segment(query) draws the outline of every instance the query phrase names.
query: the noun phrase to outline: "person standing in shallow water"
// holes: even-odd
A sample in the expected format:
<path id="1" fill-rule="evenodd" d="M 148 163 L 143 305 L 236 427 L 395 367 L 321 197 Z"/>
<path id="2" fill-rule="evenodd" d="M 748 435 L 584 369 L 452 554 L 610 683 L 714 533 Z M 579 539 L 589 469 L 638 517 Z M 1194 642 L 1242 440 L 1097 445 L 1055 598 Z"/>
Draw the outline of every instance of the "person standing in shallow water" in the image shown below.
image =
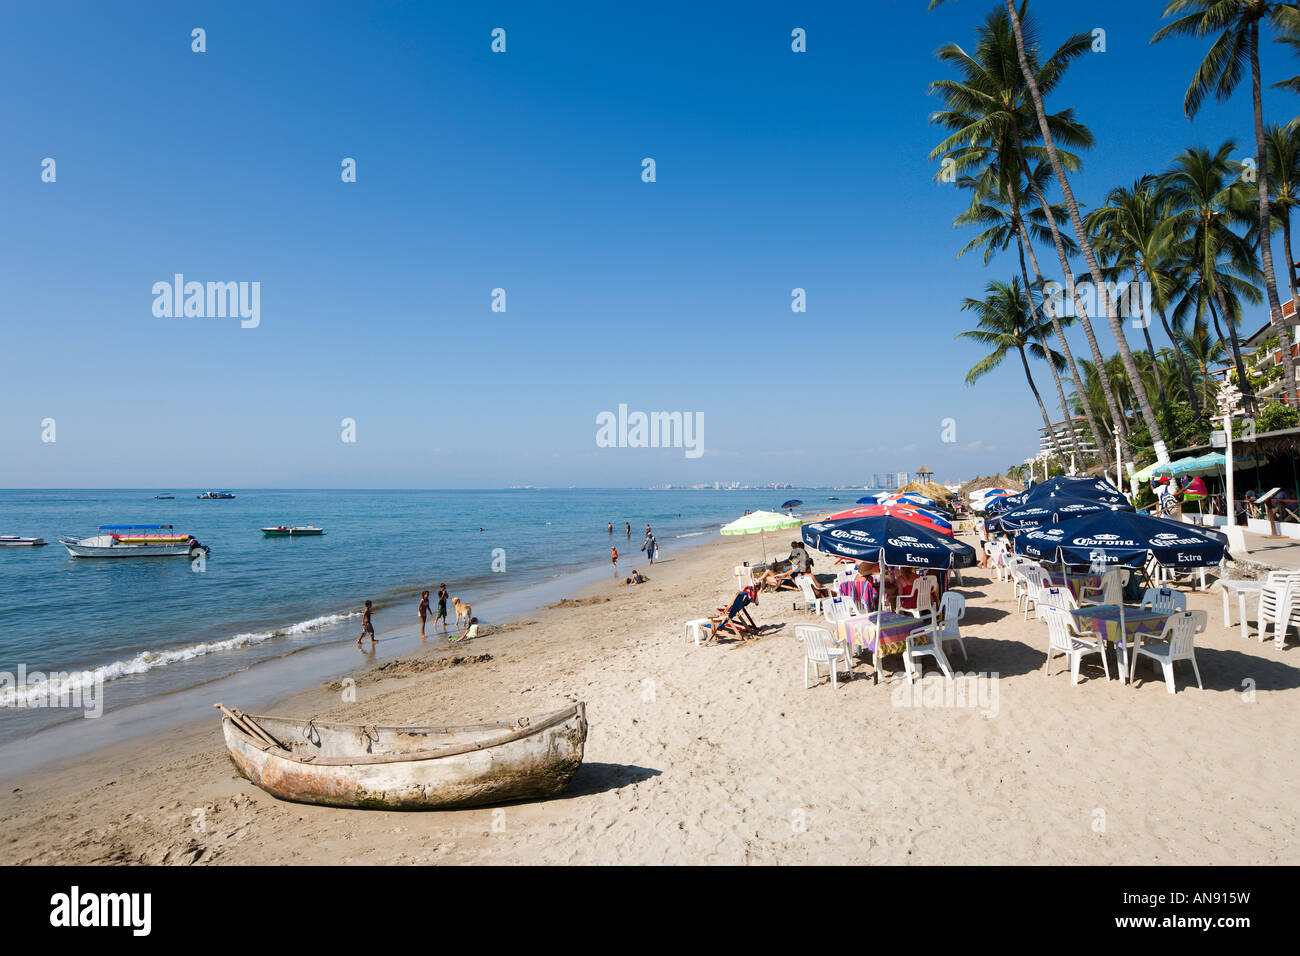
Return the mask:
<path id="1" fill-rule="evenodd" d="M 611 535 L 613 530 L 612 521 L 607 524 L 607 533 Z"/>
<path id="2" fill-rule="evenodd" d="M 430 611 L 430 604 L 429 591 L 425 590 L 422 593 L 418 608 L 418 613 L 421 631 L 421 641 L 425 640 L 425 628 L 428 615 Z"/>
<path id="3" fill-rule="evenodd" d="M 630 522 L 625 522 L 626 528 L 626 536 L 627 540 L 630 540 Z"/>
<path id="4" fill-rule="evenodd" d="M 618 575 L 617 567 L 618 553 L 616 547 L 611 547 L 611 557 L 615 579 Z"/>
<path id="5" fill-rule="evenodd" d="M 440 587 L 438 597 L 438 611 L 435 620 L 435 628 L 439 619 L 441 620 L 444 633 L 447 634 L 447 617 L 448 611 L 447 607 L 448 597 L 448 593 L 444 582 Z"/>

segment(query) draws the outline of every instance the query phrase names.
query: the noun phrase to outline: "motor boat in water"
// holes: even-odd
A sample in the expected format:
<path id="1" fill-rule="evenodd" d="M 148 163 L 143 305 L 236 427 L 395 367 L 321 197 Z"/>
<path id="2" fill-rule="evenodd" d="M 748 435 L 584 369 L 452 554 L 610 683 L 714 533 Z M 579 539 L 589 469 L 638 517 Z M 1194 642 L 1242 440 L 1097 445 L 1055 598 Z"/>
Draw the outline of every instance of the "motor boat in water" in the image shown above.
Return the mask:
<path id="1" fill-rule="evenodd" d="M 37 537 L 28 537 L 12 535 L 0 535 L 0 546 L 42 546 L 48 543 L 43 538 Z"/>
<path id="2" fill-rule="evenodd" d="M 217 491 L 208 491 L 195 497 L 200 500 L 217 499 L 233 499 L 236 497 L 233 493 Z"/>
<path id="3" fill-rule="evenodd" d="M 153 496 L 154 500 L 174 500 L 175 496 L 168 494 L 158 494 Z"/>
<path id="4" fill-rule="evenodd" d="M 200 553 L 207 554 L 210 549 L 199 543 L 192 535 L 175 533 L 171 525 L 112 525 L 99 527 L 99 534 L 81 539 L 71 536 L 60 536 L 59 540 L 72 557 L 191 557 Z"/>
<path id="5" fill-rule="evenodd" d="M 315 526 L 277 526 L 260 528 L 265 537 L 318 536 L 324 534 L 323 529 Z"/>

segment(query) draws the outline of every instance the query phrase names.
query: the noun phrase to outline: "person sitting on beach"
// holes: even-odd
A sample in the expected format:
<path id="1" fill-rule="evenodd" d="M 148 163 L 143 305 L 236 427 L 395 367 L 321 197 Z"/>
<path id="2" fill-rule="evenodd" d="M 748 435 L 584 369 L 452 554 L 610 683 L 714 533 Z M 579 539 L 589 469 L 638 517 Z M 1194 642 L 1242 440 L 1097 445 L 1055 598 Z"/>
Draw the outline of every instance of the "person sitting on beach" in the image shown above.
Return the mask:
<path id="1" fill-rule="evenodd" d="M 643 576 L 635 569 L 634 569 L 631 576 L 625 582 L 629 584 L 638 584 L 643 583 L 648 580 L 648 579 Z"/>
<path id="2" fill-rule="evenodd" d="M 758 605 L 757 597 L 762 585 L 742 587 L 725 611 L 723 617 L 710 616 L 710 634 L 704 643 L 714 642 L 722 631 L 726 631 L 742 641 L 748 640 L 749 636 L 757 636 L 761 630 L 746 609 L 749 604 Z"/>
<path id="3" fill-rule="evenodd" d="M 479 630 L 479 620 L 475 617 L 470 619 L 467 629 L 464 634 L 454 638 L 449 638 L 449 643 L 455 643 L 474 639 L 478 636 Z"/>

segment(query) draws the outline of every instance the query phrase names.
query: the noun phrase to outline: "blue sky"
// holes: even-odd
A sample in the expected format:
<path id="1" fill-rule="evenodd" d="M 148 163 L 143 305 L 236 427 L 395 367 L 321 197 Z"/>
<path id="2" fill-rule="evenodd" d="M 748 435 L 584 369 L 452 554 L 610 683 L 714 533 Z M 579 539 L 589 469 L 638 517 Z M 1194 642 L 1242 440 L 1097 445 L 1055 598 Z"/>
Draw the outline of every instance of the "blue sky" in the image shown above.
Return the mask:
<path id="1" fill-rule="evenodd" d="M 838 483 L 928 464 L 942 480 L 998 470 L 1036 451 L 1039 418 L 1015 362 L 968 388 L 963 377 L 982 352 L 954 335 L 972 324 L 960 301 L 1016 271 L 1015 259 L 953 258 L 966 237 L 949 226 L 966 201 L 954 188 L 933 183 L 930 81 L 950 75 L 932 55 L 947 40 L 973 45 L 974 27 L 996 3 L 959 0 L 927 14 L 924 0 L 859 4 L 510 4 L 8 3 L 0 13 L 0 203 L 6 224 L 0 231 L 0 486 L 129 486 L 498 487 L 511 484 L 613 486 L 722 480 Z M 1207 44 L 1180 40 L 1151 47 L 1161 3 L 1036 4 L 1043 40 L 1054 45 L 1076 30 L 1106 29 L 1108 51 L 1081 58 L 1050 106 L 1073 105 L 1099 141 L 1073 185 L 1083 203 L 1164 164 L 1186 144 L 1252 141 L 1248 86 L 1227 105 L 1209 104 L 1192 124 L 1182 115 L 1182 92 Z M 180 272 L 189 280 L 261 282 L 261 325 L 244 330 L 234 318 L 155 318 L 151 286 Z M 703 413 L 705 455 L 688 459 L 681 449 L 597 448 L 595 415 L 618 408 Z M 1300 71 L 1279 45 L 1264 49 L 1265 83 Z M 1266 90 L 1266 117 L 1286 121 L 1300 110 L 1292 95 Z M 357 160 L 357 183 L 340 182 L 342 158 Z M 792 288 L 807 290 L 807 313 L 790 312 Z M 807 30 L 808 53 L 790 51 L 793 28 Z M 192 28 L 206 29 L 207 53 L 191 52 Z M 941 442 L 941 420 L 956 420 L 957 443 Z M 642 158 L 655 158 L 657 182 L 641 182 Z M 56 159 L 57 182 L 41 182 L 43 158 Z M 491 290 L 505 288 L 507 311 L 491 312 Z M 356 420 L 356 443 L 341 441 L 341 419 Z M 506 29 L 506 53 L 489 49 L 495 27 Z M 56 442 L 41 441 L 45 418 L 56 421 Z"/>

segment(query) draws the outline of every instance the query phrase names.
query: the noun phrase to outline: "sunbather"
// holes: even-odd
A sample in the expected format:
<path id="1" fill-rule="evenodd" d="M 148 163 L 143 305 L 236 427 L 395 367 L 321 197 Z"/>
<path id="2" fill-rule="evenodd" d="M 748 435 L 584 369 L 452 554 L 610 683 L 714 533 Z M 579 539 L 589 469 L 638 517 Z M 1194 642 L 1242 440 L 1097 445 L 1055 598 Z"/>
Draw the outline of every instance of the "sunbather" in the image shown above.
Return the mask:
<path id="1" fill-rule="evenodd" d="M 740 589 L 721 616 L 710 617 L 710 633 L 705 643 L 715 642 L 719 633 L 725 631 L 743 641 L 759 634 L 760 628 L 746 609 L 748 605 L 758 603 L 757 598 L 758 592 L 763 588 L 761 584 L 755 586 L 747 586 Z"/>

